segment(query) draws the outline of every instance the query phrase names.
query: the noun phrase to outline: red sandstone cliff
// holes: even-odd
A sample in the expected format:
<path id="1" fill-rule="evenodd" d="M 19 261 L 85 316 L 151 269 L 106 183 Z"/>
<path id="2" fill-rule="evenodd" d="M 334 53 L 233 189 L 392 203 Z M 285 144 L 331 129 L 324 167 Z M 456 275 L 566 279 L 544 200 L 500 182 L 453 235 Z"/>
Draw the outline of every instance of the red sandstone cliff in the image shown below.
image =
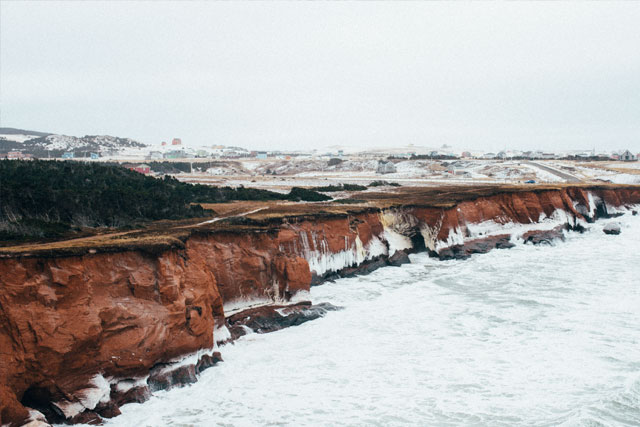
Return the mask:
<path id="1" fill-rule="evenodd" d="M 224 318 L 253 306 L 303 299 L 313 281 L 369 263 L 375 266 L 398 250 L 429 250 L 434 254 L 468 254 L 508 245 L 511 236 L 497 233 L 480 234 L 473 226 L 484 223 L 532 225 L 524 231 L 533 233 L 539 219 L 555 217 L 557 223 L 591 221 L 614 208 L 640 203 L 640 189 L 632 188 L 588 190 L 574 187 L 561 190 L 507 192 L 462 202 L 447 208 L 422 206 L 417 199 L 411 205 L 318 218 L 288 218 L 261 231 L 194 233 L 181 248 L 169 249 L 159 255 L 132 250 L 116 253 L 87 253 L 81 256 L 53 258 L 20 256 L 0 259 L 0 424 L 21 425 L 29 416 L 26 405 L 44 412 L 49 420 L 85 421 L 99 416 L 117 416 L 119 403 L 144 400 L 152 390 L 194 380 L 199 371 L 215 363 L 214 340 L 222 341 L 231 337 L 225 327 L 243 319 L 239 313 L 228 323 Z M 482 240 L 482 247 L 474 249 L 469 244 Z M 171 364 L 188 356 L 183 363 Z"/>

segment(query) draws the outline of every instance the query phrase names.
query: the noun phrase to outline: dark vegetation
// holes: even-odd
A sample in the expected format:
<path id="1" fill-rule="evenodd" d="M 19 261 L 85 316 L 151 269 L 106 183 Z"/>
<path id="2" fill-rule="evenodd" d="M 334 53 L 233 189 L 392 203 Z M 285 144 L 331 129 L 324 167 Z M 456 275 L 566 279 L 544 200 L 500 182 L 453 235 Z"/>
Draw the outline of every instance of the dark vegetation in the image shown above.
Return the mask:
<path id="1" fill-rule="evenodd" d="M 170 162 L 166 161 L 154 161 L 150 162 L 144 162 L 149 165 L 151 170 L 163 174 L 176 174 L 181 172 L 188 173 L 198 171 L 203 172 L 212 167 L 225 166 L 229 164 L 229 162 L 212 161 L 206 162 L 186 162 L 174 161 Z"/>
<path id="2" fill-rule="evenodd" d="M 317 192 L 313 190 L 297 187 L 293 187 L 288 195 L 286 196 L 288 200 L 295 201 L 324 201 L 329 200 L 332 198 L 325 195 Z"/>
<path id="3" fill-rule="evenodd" d="M 390 186 L 396 187 L 400 187 L 400 184 L 396 182 L 390 182 L 382 180 L 377 180 L 372 182 L 367 186 L 370 187 Z"/>
<path id="4" fill-rule="evenodd" d="M 338 185 L 332 185 L 317 187 L 311 187 L 310 189 L 314 191 L 323 192 L 327 192 L 350 191 L 363 191 L 368 188 L 365 186 L 354 184 L 340 184 Z"/>
<path id="5" fill-rule="evenodd" d="M 150 221 L 165 219 L 172 220 L 208 216 L 214 213 L 204 209 L 197 203 L 217 203 L 238 200 L 268 200 L 321 201 L 330 198 L 311 190 L 294 188 L 289 195 L 252 188 L 213 187 L 204 185 L 183 183 L 169 176 L 159 179 L 143 175 L 119 166 L 68 161 L 30 161 L 0 160 L 0 241 L 60 238 L 86 228 L 111 227 L 124 229 L 138 227 Z"/>
<path id="6" fill-rule="evenodd" d="M 163 174 L 176 174 L 181 172 L 190 173 L 192 172 L 190 162 L 162 162 L 155 161 L 151 162 L 147 162 L 151 170 Z"/>
<path id="7" fill-rule="evenodd" d="M 366 203 L 366 201 L 365 200 L 353 199 L 348 198 L 344 199 L 338 199 L 334 200 L 335 203 L 344 204 L 355 204 Z"/>
<path id="8" fill-rule="evenodd" d="M 327 165 L 330 167 L 331 166 L 335 166 L 340 164 L 344 161 L 342 159 L 338 158 L 330 158 Z"/>

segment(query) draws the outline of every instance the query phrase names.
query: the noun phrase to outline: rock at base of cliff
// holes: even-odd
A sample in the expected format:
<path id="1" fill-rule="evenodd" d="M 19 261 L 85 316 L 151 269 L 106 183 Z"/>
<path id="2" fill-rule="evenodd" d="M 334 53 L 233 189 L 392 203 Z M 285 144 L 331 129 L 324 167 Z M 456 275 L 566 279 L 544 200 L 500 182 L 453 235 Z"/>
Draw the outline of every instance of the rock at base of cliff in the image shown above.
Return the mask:
<path id="1" fill-rule="evenodd" d="M 121 414 L 119 407 L 113 401 L 108 403 L 100 406 L 95 409 L 98 414 L 104 418 L 112 418 L 117 416 Z"/>
<path id="2" fill-rule="evenodd" d="M 223 361 L 222 357 L 220 352 L 214 352 L 210 355 L 204 355 L 200 358 L 195 367 L 196 371 L 198 374 L 207 369 L 214 366 L 219 362 Z"/>
<path id="3" fill-rule="evenodd" d="M 357 265 L 343 268 L 338 271 L 331 271 L 319 276 L 314 273 L 312 273 L 310 286 L 316 286 L 328 281 L 331 281 L 347 277 L 354 277 L 360 275 L 367 275 L 380 268 L 390 266 L 400 266 L 411 262 L 408 255 L 408 252 L 404 250 L 397 250 L 390 258 L 383 255 L 364 261 Z"/>
<path id="4" fill-rule="evenodd" d="M 116 387 L 112 386 L 111 398 L 116 406 L 120 406 L 127 403 L 142 403 L 148 400 L 151 396 L 151 392 L 148 386 L 144 385 L 145 386 L 140 386 L 132 387 L 123 391 L 117 391 Z"/>
<path id="5" fill-rule="evenodd" d="M 166 390 L 170 389 L 176 386 L 184 385 L 194 383 L 197 381 L 196 372 L 196 366 L 192 364 L 181 365 L 177 366 L 165 364 L 161 364 L 152 369 L 147 382 L 151 391 Z"/>
<path id="6" fill-rule="evenodd" d="M 308 321 L 323 317 L 327 312 L 342 309 L 329 303 L 321 303 L 313 306 L 310 302 L 302 302 L 294 305 L 276 306 L 263 306 L 245 310 L 239 313 L 230 316 L 227 320 L 233 340 L 248 333 L 248 332 L 265 333 L 273 332 L 287 327 L 299 325 Z"/>
<path id="7" fill-rule="evenodd" d="M 102 425 L 102 420 L 100 416 L 94 412 L 90 411 L 84 411 L 73 417 L 68 421 L 72 424 L 77 424 L 98 425 Z"/>
<path id="8" fill-rule="evenodd" d="M 603 231 L 605 234 L 612 235 L 618 235 L 621 233 L 621 229 L 620 224 L 616 223 L 609 223 L 604 226 Z"/>
<path id="9" fill-rule="evenodd" d="M 21 425 L 28 421 L 30 415 L 28 410 L 18 401 L 13 391 L 7 387 L 0 385 L 0 425 Z"/>
<path id="10" fill-rule="evenodd" d="M 564 241 L 565 239 L 564 230 L 568 227 L 565 225 L 561 225 L 549 230 L 534 230 L 527 232 L 523 234 L 522 238 L 525 244 L 530 243 L 536 245 L 544 244 L 548 245 L 552 245 L 554 240 L 559 240 Z"/>
<path id="11" fill-rule="evenodd" d="M 510 235 L 497 235 L 468 241 L 461 245 L 455 245 L 445 248 L 444 248 L 437 252 L 431 252 L 430 254 L 442 260 L 449 260 L 456 259 L 461 260 L 469 258 L 473 254 L 477 254 L 486 253 L 493 249 L 507 249 L 513 247 L 514 245 L 510 240 Z"/>
<path id="12" fill-rule="evenodd" d="M 400 265 L 411 263 L 411 262 L 408 255 L 406 251 L 402 250 L 397 250 L 388 260 L 388 265 L 393 266 L 402 266 Z"/>

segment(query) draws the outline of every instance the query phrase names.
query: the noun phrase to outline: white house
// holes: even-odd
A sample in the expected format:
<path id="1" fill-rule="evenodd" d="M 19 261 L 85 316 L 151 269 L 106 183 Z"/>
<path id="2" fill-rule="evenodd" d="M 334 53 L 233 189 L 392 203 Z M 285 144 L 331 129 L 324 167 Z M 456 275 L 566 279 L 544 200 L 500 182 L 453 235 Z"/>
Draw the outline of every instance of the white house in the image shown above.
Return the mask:
<path id="1" fill-rule="evenodd" d="M 396 172 L 396 168 L 394 164 L 390 161 L 379 160 L 378 163 L 376 172 L 381 174 L 394 173 Z"/>
<path id="2" fill-rule="evenodd" d="M 628 150 L 626 150 L 619 155 L 619 160 L 624 161 L 637 161 L 637 157 L 632 153 Z"/>

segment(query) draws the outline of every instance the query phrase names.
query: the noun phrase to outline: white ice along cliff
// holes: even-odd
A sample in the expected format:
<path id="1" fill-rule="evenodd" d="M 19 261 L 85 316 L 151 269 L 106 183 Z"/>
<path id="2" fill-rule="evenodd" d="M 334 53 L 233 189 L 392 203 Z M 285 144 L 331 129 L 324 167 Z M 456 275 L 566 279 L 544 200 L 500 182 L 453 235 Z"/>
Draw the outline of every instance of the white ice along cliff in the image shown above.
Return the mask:
<path id="1" fill-rule="evenodd" d="M 380 256 L 391 257 L 398 251 L 417 249 L 418 242 L 423 241 L 427 250 L 437 253 L 444 249 L 478 239 L 508 234 L 513 242 L 521 238 L 527 232 L 537 230 L 541 231 L 550 230 L 566 224 L 570 230 L 578 226 L 586 227 L 587 223 L 604 212 L 619 212 L 623 207 L 606 206 L 601 198 L 588 191 L 586 205 L 573 200 L 573 207 L 586 221 L 568 210 L 558 208 L 549 215 L 542 213 L 538 215 L 519 220 L 510 216 L 506 210 L 499 216 L 479 222 L 468 222 L 461 211 L 457 208 L 457 219 L 445 226 L 446 211 L 444 210 L 428 223 L 418 217 L 419 213 L 410 208 L 392 208 L 383 210 L 378 214 L 383 231 L 367 240 L 366 245 L 358 234 L 354 239 L 344 235 L 344 247 L 336 252 L 332 249 L 324 232 L 297 228 L 298 238 L 293 241 L 293 246 L 280 246 L 282 252 L 294 253 L 307 261 L 311 273 L 319 277 L 351 267 L 355 267 Z M 233 301 L 225 301 L 224 307 L 226 315 L 254 306 L 287 302 L 278 295 L 278 282 L 273 282 L 274 292 L 260 297 L 252 296 L 248 299 L 239 298 Z"/>
<path id="2" fill-rule="evenodd" d="M 382 255 L 388 255 L 389 251 L 386 244 L 381 241 L 378 237 L 373 236 L 370 242 L 365 246 L 359 236 L 356 237 L 354 242 L 349 246 L 348 237 L 344 236 L 345 244 L 344 250 L 334 253 L 330 251 L 329 246 L 324 236 L 320 237 L 314 232 L 310 232 L 314 250 L 311 249 L 309 238 L 306 232 L 299 233 L 301 249 L 300 255 L 307 260 L 311 272 L 321 276 L 329 272 L 336 272 L 348 267 L 359 265 L 366 261 Z"/>

